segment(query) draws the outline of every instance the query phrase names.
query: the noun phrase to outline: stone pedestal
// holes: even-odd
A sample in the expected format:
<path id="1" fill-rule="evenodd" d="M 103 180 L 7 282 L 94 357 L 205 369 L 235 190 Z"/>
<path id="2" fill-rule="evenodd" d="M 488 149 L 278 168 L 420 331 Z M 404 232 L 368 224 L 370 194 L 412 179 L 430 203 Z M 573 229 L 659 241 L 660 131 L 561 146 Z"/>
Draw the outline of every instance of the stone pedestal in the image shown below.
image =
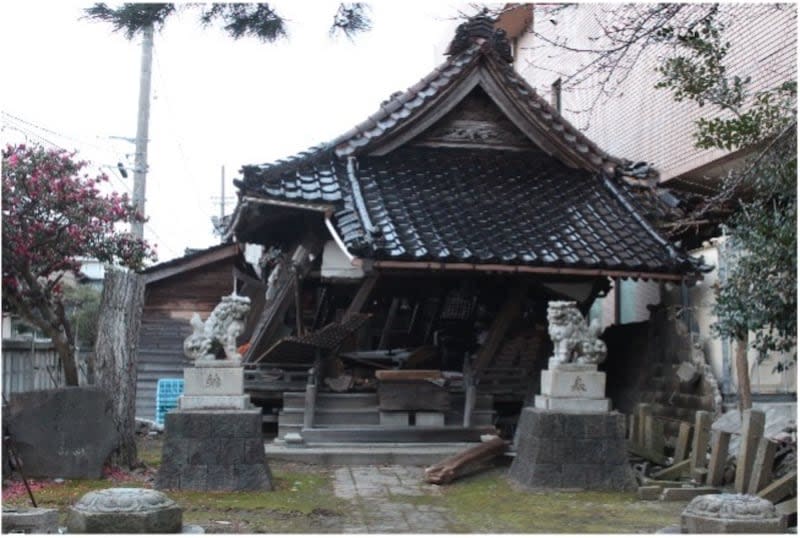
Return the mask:
<path id="1" fill-rule="evenodd" d="M 192 409 L 246 409 L 250 407 L 249 395 L 244 394 L 243 368 L 239 361 L 229 360 L 197 360 L 194 367 L 184 369 L 184 393 L 179 400 L 179 408 L 187 410 Z"/>
<path id="2" fill-rule="evenodd" d="M 22 508 L 7 506 L 3 506 L 2 513 L 2 530 L 3 534 L 58 534 L 58 510 L 45 508 Z"/>
<path id="3" fill-rule="evenodd" d="M 117 534 L 146 533 L 164 534 L 169 533 L 180 533 L 182 526 L 182 509 L 171 499 L 161 492 L 150 489 L 136 488 L 112 488 L 88 492 L 68 510 L 67 524 L 69 533 Z"/>
<path id="4" fill-rule="evenodd" d="M 213 491 L 259 491 L 272 489 L 272 481 L 264 450 L 261 409 L 208 410 L 204 409 L 188 410 L 183 409 L 170 411 L 166 416 L 164 445 L 162 451 L 162 461 L 156 480 L 156 487 L 160 489 L 171 489 Z"/>
<path id="5" fill-rule="evenodd" d="M 692 500 L 681 515 L 681 532 L 695 534 L 717 534 L 740 533 L 754 534 L 775 533 L 785 533 L 787 528 L 786 517 L 778 513 L 774 505 L 769 501 L 753 495 L 739 494 L 711 494 L 701 496 Z"/>
<path id="6" fill-rule="evenodd" d="M 515 439 L 516 445 L 516 455 L 509 471 L 510 479 L 523 486 L 536 489 L 551 489 L 626 490 L 635 488 L 635 480 L 628 464 L 625 419 L 624 415 L 616 412 L 595 413 L 557 412 L 550 410 L 531 407 L 524 407 L 520 416 Z"/>
<path id="7" fill-rule="evenodd" d="M 611 410 L 610 400 L 605 397 L 605 391 L 606 373 L 597 371 L 597 364 L 581 364 L 567 363 L 553 366 L 551 370 L 542 370 L 541 375 L 541 393 L 535 397 L 535 408 L 544 409 L 568 413 L 590 413 L 594 412 L 603 413 Z"/>

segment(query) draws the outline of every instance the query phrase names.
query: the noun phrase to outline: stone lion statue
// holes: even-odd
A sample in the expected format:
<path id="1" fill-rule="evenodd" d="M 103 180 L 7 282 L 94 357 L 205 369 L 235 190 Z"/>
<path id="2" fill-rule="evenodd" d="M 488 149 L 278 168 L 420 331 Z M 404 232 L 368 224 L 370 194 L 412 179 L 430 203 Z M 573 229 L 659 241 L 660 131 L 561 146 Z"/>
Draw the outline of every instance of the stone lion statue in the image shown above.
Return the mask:
<path id="1" fill-rule="evenodd" d="M 222 297 L 221 301 L 214 309 L 205 322 L 202 321 L 198 313 L 194 313 L 190 322 L 194 332 L 184 340 L 184 352 L 187 357 L 194 360 L 201 359 L 211 360 L 218 359 L 241 360 L 241 355 L 237 352 L 236 339 L 243 331 L 246 319 L 250 310 L 250 298 L 243 296 L 239 296 L 234 293 L 228 296 Z"/>
<path id="2" fill-rule="evenodd" d="M 605 343 L 598 338 L 600 327 L 594 323 L 588 326 L 576 305 L 575 301 L 550 301 L 547 309 L 548 333 L 554 345 L 553 355 L 549 361 L 549 367 L 551 368 L 559 364 L 569 363 L 586 364 L 598 364 L 605 360 L 607 349 Z"/>

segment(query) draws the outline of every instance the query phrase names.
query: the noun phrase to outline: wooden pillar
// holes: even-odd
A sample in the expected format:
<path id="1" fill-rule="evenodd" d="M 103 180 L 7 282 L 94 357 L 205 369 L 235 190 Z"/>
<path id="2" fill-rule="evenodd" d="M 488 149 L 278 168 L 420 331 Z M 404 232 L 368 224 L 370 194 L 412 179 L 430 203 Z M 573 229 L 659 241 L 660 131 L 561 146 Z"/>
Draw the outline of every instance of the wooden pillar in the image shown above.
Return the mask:
<path id="1" fill-rule="evenodd" d="M 665 442 L 663 422 L 657 419 L 651 414 L 645 417 L 644 426 L 644 446 L 647 450 L 659 455 L 663 455 Z"/>
<path id="2" fill-rule="evenodd" d="M 681 422 L 679 426 L 679 431 L 675 449 L 674 461 L 678 462 L 688 458 L 691 453 L 691 445 L 693 428 L 691 424 L 687 422 Z"/>
<path id="3" fill-rule="evenodd" d="M 308 382 L 306 387 L 303 420 L 303 427 L 307 429 L 313 428 L 317 391 L 317 386 L 316 379 L 317 375 L 316 368 L 310 368 L 309 373 Z"/>
<path id="4" fill-rule="evenodd" d="M 762 437 L 759 442 L 751 475 L 747 492 L 754 495 L 756 494 L 768 485 L 772 477 L 772 469 L 778 444 L 766 438 Z"/>
<path id="5" fill-rule="evenodd" d="M 706 484 L 710 486 L 719 486 L 723 485 L 724 473 L 725 466 L 728 456 L 729 443 L 731 438 L 731 433 L 720 430 L 716 430 L 712 432 L 711 450 L 711 454 L 708 473 L 706 477 Z"/>
<path id="6" fill-rule="evenodd" d="M 707 469 L 706 454 L 710 438 L 711 424 L 711 416 L 709 412 L 705 411 L 697 411 L 695 417 L 693 444 L 690 458 L 691 462 L 691 476 L 702 483 L 707 473 Z"/>
<path id="7" fill-rule="evenodd" d="M 463 427 L 467 428 L 472 426 L 473 418 L 473 412 L 476 404 L 477 388 L 469 364 L 465 364 L 465 371 L 464 381 L 465 389 L 465 400 L 463 416 Z"/>
<path id="8" fill-rule="evenodd" d="M 765 421 L 765 415 L 763 411 L 752 409 L 747 409 L 742 413 L 741 440 L 737 462 L 736 475 L 734 488 L 737 493 L 746 493 L 749 485 L 753 464 L 760 440 L 763 436 Z"/>

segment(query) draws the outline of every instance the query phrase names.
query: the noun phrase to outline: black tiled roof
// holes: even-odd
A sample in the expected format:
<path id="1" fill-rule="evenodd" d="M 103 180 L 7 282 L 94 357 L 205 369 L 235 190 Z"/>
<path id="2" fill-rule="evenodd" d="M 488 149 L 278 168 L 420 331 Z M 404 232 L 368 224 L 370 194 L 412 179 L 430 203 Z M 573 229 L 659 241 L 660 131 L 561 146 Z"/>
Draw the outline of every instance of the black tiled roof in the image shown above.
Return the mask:
<path id="1" fill-rule="evenodd" d="M 330 202 L 335 210 L 333 219 L 337 232 L 352 255 L 382 260 L 397 260 L 482 263 L 668 273 L 681 273 L 693 268 L 690 258 L 678 254 L 630 209 L 636 204 L 619 181 L 561 164 L 558 160 L 535 151 L 530 152 L 418 147 L 408 146 L 384 156 L 361 156 L 349 171 L 345 161 L 333 158 L 280 174 L 261 174 L 261 181 L 255 192 L 280 201 Z"/>
<path id="2" fill-rule="evenodd" d="M 278 201 L 318 203 L 331 205 L 336 232 L 352 255 L 373 259 L 518 265 L 541 267 L 599 269 L 649 273 L 680 274 L 700 269 L 700 262 L 672 248 L 641 215 L 645 213 L 628 185 L 618 177 L 628 162 L 608 155 L 570 124 L 512 69 L 495 39 L 476 39 L 471 45 L 466 38 L 453 49 L 450 59 L 405 92 L 393 95 L 374 115 L 338 138 L 289 159 L 267 165 L 243 166 L 243 180 L 236 182 L 242 193 Z M 516 120 L 527 123 L 544 147 L 523 152 L 494 149 L 423 147 L 406 144 L 388 151 L 386 147 L 450 98 L 477 68 L 503 88 L 502 93 L 513 101 L 519 115 Z"/>

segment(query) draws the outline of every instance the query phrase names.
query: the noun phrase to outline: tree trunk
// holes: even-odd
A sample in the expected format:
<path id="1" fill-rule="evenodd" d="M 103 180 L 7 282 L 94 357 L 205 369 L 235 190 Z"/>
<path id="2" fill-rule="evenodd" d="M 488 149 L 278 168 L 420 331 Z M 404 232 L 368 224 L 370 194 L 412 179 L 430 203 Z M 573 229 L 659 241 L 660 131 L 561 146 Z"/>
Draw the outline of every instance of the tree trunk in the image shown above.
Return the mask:
<path id="1" fill-rule="evenodd" d="M 51 336 L 51 340 L 54 347 L 61 360 L 64 374 L 64 381 L 67 386 L 79 386 L 79 379 L 75 349 L 64 337 L 63 334 L 54 332 Z"/>
<path id="2" fill-rule="evenodd" d="M 141 275 L 119 269 L 107 268 L 105 275 L 103 292 L 101 301 L 95 352 L 95 371 L 97 385 L 105 389 L 112 397 L 114 404 L 113 414 L 118 436 L 118 444 L 112 455 L 112 464 L 130 468 L 137 463 L 137 454 L 135 441 L 135 407 L 137 372 L 137 347 L 144 297 L 144 280 Z"/>
<path id="3" fill-rule="evenodd" d="M 737 373 L 737 380 L 739 400 L 739 408 L 740 412 L 752 408 L 752 399 L 748 363 L 747 358 L 748 338 L 746 335 L 744 338 L 738 339 L 736 343 L 735 362 Z"/>

